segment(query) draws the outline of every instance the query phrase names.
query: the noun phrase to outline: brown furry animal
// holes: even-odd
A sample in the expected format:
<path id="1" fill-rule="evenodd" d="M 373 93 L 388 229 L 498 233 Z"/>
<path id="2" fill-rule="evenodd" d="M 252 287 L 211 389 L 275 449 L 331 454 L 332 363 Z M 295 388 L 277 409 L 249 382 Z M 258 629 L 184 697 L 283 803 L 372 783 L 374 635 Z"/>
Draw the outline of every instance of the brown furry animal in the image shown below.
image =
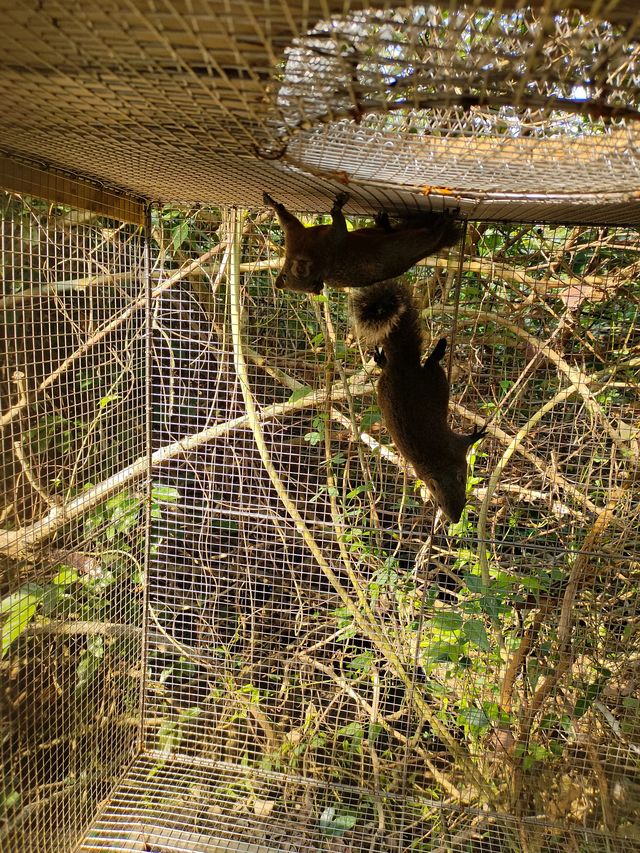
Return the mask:
<path id="1" fill-rule="evenodd" d="M 429 488 L 446 517 L 452 522 L 458 522 L 466 502 L 467 461 L 466 454 L 469 447 L 485 435 L 486 430 L 475 427 L 471 434 L 463 435 L 454 432 L 448 425 L 449 384 L 444 370 L 440 363 L 446 350 L 446 338 L 440 338 L 425 362 L 421 364 L 422 332 L 419 314 L 409 286 L 399 281 L 384 281 L 352 294 L 352 307 L 357 331 L 363 342 L 380 348 L 376 360 L 383 370 L 377 384 L 378 403 L 388 431 L 398 449 Z"/>
<path id="2" fill-rule="evenodd" d="M 452 246 L 459 239 L 459 226 L 449 214 L 419 213 L 396 227 L 392 227 L 386 214 L 378 215 L 375 226 L 348 231 L 342 210 L 349 197 L 347 193 L 338 195 L 331 210 L 332 224 L 306 227 L 282 205 L 265 193 L 262 200 L 275 210 L 285 236 L 285 261 L 276 281 L 277 288 L 317 294 L 321 292 L 324 283 L 334 287 L 362 287 L 403 274 L 419 260 L 445 246 Z"/>

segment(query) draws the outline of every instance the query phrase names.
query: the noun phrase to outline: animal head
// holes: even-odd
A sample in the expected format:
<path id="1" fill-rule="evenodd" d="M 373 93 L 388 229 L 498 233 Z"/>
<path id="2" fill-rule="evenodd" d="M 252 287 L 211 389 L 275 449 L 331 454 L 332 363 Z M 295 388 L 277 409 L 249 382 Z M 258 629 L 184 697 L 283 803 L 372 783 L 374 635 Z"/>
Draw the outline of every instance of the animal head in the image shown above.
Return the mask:
<path id="1" fill-rule="evenodd" d="M 302 258 L 298 257 L 285 260 L 281 271 L 276 278 L 275 284 L 278 289 L 282 289 L 315 294 L 321 293 L 323 286 L 322 265 L 310 258 Z"/>
<path id="2" fill-rule="evenodd" d="M 467 497 L 466 491 L 467 479 L 467 451 L 472 445 L 486 434 L 486 429 L 475 426 L 471 434 L 466 435 L 452 434 L 451 452 L 443 455 L 437 468 L 425 476 L 425 481 L 436 500 L 443 513 L 450 522 L 455 523 L 459 521 L 465 506 Z"/>
<path id="3" fill-rule="evenodd" d="M 447 519 L 454 524 L 459 521 L 466 503 L 466 493 L 467 467 L 466 458 L 451 463 L 448 467 L 437 472 L 425 479 L 426 484 L 435 498 L 438 505 Z"/>

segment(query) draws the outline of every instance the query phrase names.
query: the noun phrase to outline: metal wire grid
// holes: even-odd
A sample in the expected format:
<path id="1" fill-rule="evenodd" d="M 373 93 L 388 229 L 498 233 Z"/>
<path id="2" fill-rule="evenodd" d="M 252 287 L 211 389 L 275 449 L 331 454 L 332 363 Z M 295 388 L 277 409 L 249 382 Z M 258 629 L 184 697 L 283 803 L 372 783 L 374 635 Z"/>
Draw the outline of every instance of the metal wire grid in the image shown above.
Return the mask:
<path id="1" fill-rule="evenodd" d="M 378 3 L 363 11 L 359 3 L 215 2 L 145 4 L 132 0 L 111 4 L 88 2 L 75 9 L 62 2 L 1 4 L 7 45 L 0 68 L 2 110 L 8 119 L 0 129 L 0 149 L 15 159 L 30 159 L 154 199 L 258 205 L 264 188 L 297 210 L 327 210 L 328 196 L 348 182 L 352 193 L 352 212 L 373 213 L 385 201 L 394 207 L 458 205 L 469 217 L 638 223 L 638 153 L 637 92 L 638 12 L 626 4 L 608 4 L 604 22 L 601 4 L 579 3 L 586 17 L 547 5 L 532 10 L 519 3 L 501 4 L 500 11 L 477 6 L 416 6 L 410 11 Z"/>
<path id="2" fill-rule="evenodd" d="M 583 203 L 591 197 L 593 203 L 631 201 L 637 181 L 636 141 L 633 128 L 618 127 L 598 137 L 598 143 L 594 146 L 594 137 L 586 135 L 573 139 L 569 121 L 565 120 L 564 129 L 555 128 L 556 138 L 540 139 L 523 134 L 512 137 L 480 140 L 459 135 L 460 131 L 471 134 L 466 126 L 474 120 L 459 110 L 453 128 L 448 132 L 447 124 L 453 124 L 451 115 L 437 110 L 427 121 L 418 113 L 390 122 L 388 116 L 370 115 L 357 123 L 345 120 L 297 136 L 287 149 L 285 159 L 303 169 L 332 176 L 346 175 L 358 182 L 376 187 L 421 188 L 447 187 L 451 194 L 466 201 L 491 199 L 502 203 L 540 199 L 541 194 L 557 204 Z M 455 199 L 444 200 L 451 206 Z"/>
<path id="3" fill-rule="evenodd" d="M 520 849 L 518 835 L 512 819 L 460 809 L 446 809 L 436 802 L 415 801 L 386 794 L 376 800 L 384 805 L 388 821 L 384 832 L 355 830 L 348 843 L 318 831 L 318 818 L 339 799 L 343 809 L 366 807 L 375 816 L 376 798 L 369 792 L 323 785 L 291 777 L 287 778 L 225 767 L 169 761 L 159 768 L 157 762 L 147 755 L 136 762 L 124 785 L 118 790 L 78 853 L 95 853 L 102 850 L 129 851 L 150 849 L 157 853 L 306 853 L 319 850 L 339 851 L 352 850 L 376 852 L 427 848 L 455 853 Z M 585 832 L 576 828 L 572 838 L 578 848 L 605 853 L 612 847 L 604 834 Z M 542 839 L 543 849 L 559 850 L 560 839 L 534 819 L 528 822 L 532 835 Z M 615 849 L 621 853 L 631 853 L 638 848 L 634 843 L 620 839 Z M 433 840 L 441 837 L 442 845 Z"/>
<path id="4" fill-rule="evenodd" d="M 73 209 L 2 194 L 2 328 L 0 392 L 2 399 L 2 528 L 0 700 L 2 754 L 0 847 L 4 850 L 36 851 L 70 849 L 94 815 L 98 802 L 115 783 L 139 742 L 142 617 L 141 564 L 145 534 L 143 492 L 119 489 L 106 501 L 96 502 L 96 487 L 145 453 L 143 313 L 126 319 L 123 314 L 144 289 L 142 244 L 139 229 Z M 107 336 L 99 335 L 105 323 L 120 315 L 124 318 Z"/>
<path id="5" fill-rule="evenodd" d="M 637 722 L 630 647 L 637 604 L 637 494 L 632 485 L 638 454 L 624 424 L 631 424 L 638 379 L 627 353 L 635 352 L 637 240 L 632 232 L 589 229 L 529 230 L 518 253 L 507 231 L 484 224 L 472 233 L 455 333 L 454 418 L 463 430 L 474 413 L 498 411 L 494 439 L 486 442 L 475 465 L 477 510 L 490 509 L 483 522 L 452 539 L 438 523 L 431 537 L 432 513 L 403 482 L 401 465 L 383 450 L 362 456 L 339 388 L 362 367 L 353 345 L 343 346 L 347 330 L 345 298 L 333 292 L 330 307 L 341 374 L 334 364 L 323 306 L 273 292 L 265 264 L 267 245 L 250 218 L 243 243 L 244 311 L 252 392 L 265 414 L 262 428 L 275 468 L 343 588 L 363 591 L 375 615 L 369 631 L 353 620 L 330 579 L 305 548 L 260 460 L 247 422 L 153 473 L 161 488 L 177 491 L 175 512 L 161 515 L 153 529 L 155 548 L 149 574 L 151 614 L 146 743 L 161 758 L 167 754 L 252 768 L 302 776 L 309 783 L 380 788 L 410 796 L 418 791 L 444 806 L 466 799 L 465 750 L 441 773 L 443 741 L 427 728 L 418 700 L 447 703 L 443 716 L 454 734 L 497 702 L 523 726 L 530 701 L 537 695 L 546 710 L 533 738 L 541 754 L 557 754 L 559 760 L 526 779 L 522 795 L 550 820 L 576 820 L 593 830 L 599 825 L 596 810 L 578 808 L 578 798 L 606 783 L 619 794 L 624 826 L 634 812 L 627 786 L 636 775 L 633 745 Z M 156 312 L 156 365 L 153 386 L 156 443 L 219 427 L 220 416 L 233 421 L 245 412 L 230 350 L 229 295 L 210 274 L 219 298 L 204 313 L 185 292 L 171 293 Z M 495 683 L 473 670 L 479 649 L 466 646 L 470 664 L 451 668 L 452 637 L 468 614 L 499 633 L 514 662 Z M 454 266 L 441 259 L 419 269 L 418 278 L 432 337 L 452 331 Z M 494 718 L 479 753 L 470 749 L 486 778 L 509 788 L 522 766 L 512 759 L 513 733 Z M 272 418 L 270 406 L 287 400 L 294 389 L 323 387 L 336 381 L 333 405 Z M 382 439 L 369 390 L 356 386 L 351 409 L 375 448 Z M 577 619 L 570 672 L 549 663 L 563 618 Z M 408 691 L 392 661 L 394 652 L 409 669 L 417 646 L 425 651 Z M 484 602 L 468 573 L 484 571 L 476 558 L 486 550 L 490 593 Z M 507 445 L 521 431 L 517 452 L 496 482 L 488 479 Z M 365 806 L 348 809 L 334 791 L 334 811 L 374 826 Z M 346 526 L 347 562 L 338 545 L 330 490 L 338 494 L 338 522 Z M 574 549 L 584 547 L 579 588 L 568 593 Z M 615 329 L 609 321 L 622 302 L 628 304 L 628 327 Z M 626 249 L 621 267 L 611 268 L 607 257 L 613 246 Z M 380 842 L 384 849 L 406 849 L 404 836 Z M 509 849 L 498 831 L 486 830 L 499 849 Z M 514 651 L 531 641 L 533 653 L 524 661 Z M 537 412 L 554 397 L 557 402 L 536 425 Z M 249 815 L 252 807 L 242 796 L 234 808 Z M 370 849 L 349 835 L 348 850 Z M 415 629 L 421 600 L 424 608 L 422 633 Z M 531 694 L 519 692 L 524 669 Z M 615 523 L 602 512 L 611 499 Z M 224 805 L 220 825 L 233 821 Z M 544 849 L 555 850 L 554 828 Z M 310 822 L 317 830 L 325 805 Z M 610 702 L 625 722 L 619 729 Z M 336 482 L 326 480 L 332 459 Z"/>
<path id="6" fill-rule="evenodd" d="M 637 117 L 637 91 L 634 58 L 637 51 L 637 20 L 629 27 L 617 27 L 599 19 L 597 11 L 591 19 L 566 10 L 550 14 L 526 7 L 516 12 L 461 4 L 456 8 L 445 4 L 396 8 L 355 10 L 323 19 L 285 50 L 285 68 L 277 99 L 288 125 L 346 116 L 358 119 L 369 113 L 406 113 L 407 109 L 428 111 L 427 123 L 434 117 L 443 130 L 476 135 L 479 130 L 517 130 L 529 114 L 528 135 L 535 137 L 556 136 L 570 114 L 585 115 L 586 122 L 577 124 L 583 134 L 602 132 L 600 118 Z M 453 105 L 464 107 L 458 116 L 432 115 L 430 110 Z"/>
<path id="7" fill-rule="evenodd" d="M 431 336 L 454 336 L 454 418 L 465 429 L 474 413 L 500 413 L 476 463 L 475 508 L 490 507 L 487 523 L 452 536 L 436 522 L 386 448 L 370 389 L 352 381 L 352 403 L 330 352 L 332 338 L 343 374 L 361 376 L 361 355 L 347 337 L 345 298 L 333 292 L 328 316 L 323 305 L 272 291 L 269 265 L 274 263 L 262 215 L 247 218 L 242 247 L 244 321 L 251 390 L 263 411 L 265 439 L 279 473 L 340 583 L 354 596 L 353 578 L 373 608 L 372 622 L 357 625 L 287 517 L 257 454 L 235 373 L 227 284 L 229 220 L 214 213 L 159 209 L 151 222 L 155 241 L 150 335 L 151 447 L 154 457 L 149 553 L 144 755 L 109 796 L 135 739 L 135 681 L 140 678 L 136 607 L 123 607 L 135 590 L 123 587 L 110 601 L 115 610 L 97 635 L 119 637 L 98 688 L 102 739 L 89 727 L 76 761 L 113 769 L 103 788 L 89 772 L 53 817 L 27 777 L 33 811 L 20 812 L 9 841 L 26 850 L 70 848 L 75 829 L 89 824 L 99 796 L 108 796 L 81 849 L 248 849 L 399 849 L 448 843 L 450 849 L 513 849 L 522 827 L 547 850 L 559 849 L 581 828 L 583 849 L 604 849 L 608 840 L 593 831 L 604 824 L 621 830 L 616 849 L 632 849 L 638 720 L 634 690 L 638 563 L 633 412 L 638 377 L 634 374 L 637 243 L 630 232 L 589 229 L 528 230 L 524 244 L 494 225 L 471 226 L 454 331 L 455 264 L 442 258 L 418 268 L 417 279 Z M 521 725 L 532 696 L 559 667 L 555 645 L 566 602 L 575 618 L 571 665 L 543 696 L 544 713 L 532 730 L 539 770 L 524 777 L 521 823 L 459 807 L 479 779 L 489 779 L 507 794 L 518 770 L 511 729 L 494 720 L 481 736 L 467 727 L 499 701 Z M 531 650 L 508 677 L 494 678 L 478 622 L 513 654 L 530 640 Z M 84 559 L 95 559 L 114 519 L 101 515 L 93 529 L 81 518 L 63 542 L 81 541 Z M 270 407 L 309 387 L 320 389 L 335 382 L 331 408 L 324 401 L 275 416 Z M 79 710 L 94 707 L 73 691 L 68 719 L 57 702 L 43 715 L 51 726 L 75 725 Z M 487 541 L 491 592 L 484 604 L 471 580 Z M 30 673 L 50 658 L 43 645 L 30 647 L 23 679 L 36 694 L 43 681 Z M 524 429 L 518 450 L 496 484 L 487 478 L 513 435 Z M 542 405 L 575 382 L 578 368 L 583 380 L 534 427 L 527 425 Z M 455 632 L 471 607 L 476 641 L 455 652 Z M 579 590 L 567 595 L 577 547 L 586 551 Z M 102 364 L 131 338 L 113 339 L 113 349 L 88 351 L 87 364 Z M 118 273 L 139 284 L 140 247 Z M 140 436 L 126 447 L 121 470 L 143 453 Z M 134 428 L 142 411 L 123 404 L 122 430 Z M 76 651 L 70 682 L 78 679 L 91 634 Z M 26 644 L 51 628 L 32 624 L 8 660 Z M 424 721 L 432 706 L 440 709 L 444 735 Z M 10 759 L 48 767 L 11 744 Z M 356 440 L 350 413 L 375 449 L 372 453 Z M 347 562 L 336 537 L 336 521 L 346 525 Z M 39 756 L 41 743 L 35 722 L 26 726 Z M 84 629 L 71 614 L 63 638 Z M 109 473 L 101 464 L 88 465 L 92 481 Z M 42 277 L 30 262 L 24 266 L 33 285 Z M 106 319 L 122 308 L 117 302 L 102 306 Z M 47 312 L 44 325 L 59 336 L 59 326 Z M 408 690 L 390 652 L 409 673 Z M 30 352 L 19 334 L 12 352 Z M 625 304 L 627 326 L 613 324 Z M 72 409 L 76 387 L 64 386 Z M 327 455 L 337 478 L 327 481 Z M 613 499 L 612 520 L 601 511 Z M 77 362 L 72 376 L 86 378 Z"/>

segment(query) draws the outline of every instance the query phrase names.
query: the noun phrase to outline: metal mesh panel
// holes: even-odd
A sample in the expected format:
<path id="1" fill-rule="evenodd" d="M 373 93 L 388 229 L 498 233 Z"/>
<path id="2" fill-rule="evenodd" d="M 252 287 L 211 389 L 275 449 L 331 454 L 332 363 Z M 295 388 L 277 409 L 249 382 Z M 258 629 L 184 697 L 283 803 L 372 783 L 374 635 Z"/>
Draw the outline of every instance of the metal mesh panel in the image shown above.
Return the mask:
<path id="1" fill-rule="evenodd" d="M 456 529 L 442 524 L 386 441 L 360 350 L 348 331 L 346 297 L 333 291 L 327 303 L 273 291 L 270 267 L 276 261 L 263 215 L 242 219 L 242 239 L 230 257 L 233 214 L 162 209 L 153 214 L 157 251 L 151 334 L 152 487 L 144 751 L 88 833 L 81 849 L 234 850 L 559 850 L 569 844 L 584 850 L 637 849 L 637 646 L 638 566 L 637 439 L 633 408 L 637 394 L 637 241 L 630 231 L 471 226 L 459 276 L 457 257 L 433 259 L 414 271 L 430 336 L 453 336 L 454 421 L 461 428 L 491 416 L 491 437 L 481 444 L 473 465 L 474 492 L 469 511 Z M 242 347 L 259 419 L 251 423 L 237 370 Z M 254 432 L 262 436 L 273 470 L 266 471 Z M 283 483 L 294 510 L 288 512 L 277 489 Z M 303 537 L 303 525 L 316 541 L 316 556 Z M 231 322 L 239 298 L 241 331 Z"/>
<path id="2" fill-rule="evenodd" d="M 372 213 L 380 207 L 456 208 L 469 218 L 568 221 L 638 224 L 638 115 L 638 11 L 632 3 L 577 2 L 569 11 L 562 2 L 393 5 L 381 2 L 211 1 L 148 4 L 135 0 L 106 4 L 94 0 L 75 6 L 58 2 L 17 4 L 0 2 L 6 35 L 0 70 L 0 104 L 7 119 L 0 129 L 0 150 L 14 161 L 34 161 L 151 199 L 258 205 L 264 188 L 297 210 L 327 210 L 329 197 L 348 183 L 352 196 L 351 213 Z M 11 168 L 5 186 L 19 190 Z"/>
<path id="3" fill-rule="evenodd" d="M 157 763 L 144 758 L 137 762 L 124 789 L 120 789 L 82 849 L 88 853 L 106 850 L 128 851 L 149 849 L 161 853 L 309 853 L 319 850 L 379 851 L 425 849 L 461 853 L 478 850 L 489 851 L 521 850 L 522 837 L 512 819 L 460 809 L 443 809 L 439 803 L 401 799 L 388 794 L 376 801 L 369 793 L 320 785 L 291 778 L 284 780 L 267 775 L 217 767 L 213 776 L 210 768 L 170 761 L 158 769 Z M 322 830 L 318 815 L 328 815 L 333 808 L 370 815 L 367 827 L 352 829 L 347 842 Z M 538 849 L 561 850 L 562 835 L 546 828 L 540 820 L 524 821 L 530 836 L 541 844 Z M 606 835 L 575 828 L 571 837 L 578 850 L 607 851 L 612 843 Z M 622 853 L 638 850 L 633 841 L 619 839 L 614 848 Z M 386 820 L 382 827 L 378 818 L 383 803 Z"/>
<path id="4" fill-rule="evenodd" d="M 0 692 L 2 759 L 0 847 L 4 850 L 36 851 L 69 849 L 95 813 L 97 803 L 112 788 L 132 756 L 140 737 L 142 581 L 141 564 L 145 551 L 144 491 L 108 480 L 144 455 L 145 435 L 143 318 L 140 311 L 127 317 L 128 308 L 142 295 L 144 257 L 139 229 L 67 207 L 2 194 L 2 291 L 0 370 L 2 452 Z M 107 335 L 102 332 L 114 317 L 122 318 Z"/>

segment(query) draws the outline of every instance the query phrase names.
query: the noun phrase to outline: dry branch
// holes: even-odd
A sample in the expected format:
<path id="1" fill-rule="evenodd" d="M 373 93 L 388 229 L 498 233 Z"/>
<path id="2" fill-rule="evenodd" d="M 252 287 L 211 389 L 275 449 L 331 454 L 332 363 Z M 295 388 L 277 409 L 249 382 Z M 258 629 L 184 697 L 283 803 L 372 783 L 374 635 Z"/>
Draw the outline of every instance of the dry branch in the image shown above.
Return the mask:
<path id="1" fill-rule="evenodd" d="M 346 566 L 358 603 L 353 600 L 328 562 L 288 493 L 273 464 L 260 424 L 247 374 L 242 342 L 239 262 L 240 258 L 240 229 L 236 221 L 233 251 L 229 277 L 233 346 L 236 371 L 239 378 L 248 418 L 263 465 L 284 507 L 294 522 L 296 528 L 311 553 L 358 627 L 386 659 L 396 675 L 409 691 L 412 687 L 412 679 L 388 639 L 377 626 L 375 617 L 352 569 Z M 416 691 L 414 698 L 416 709 L 429 724 L 434 733 L 445 743 L 471 784 L 488 800 L 493 799 L 493 784 L 485 779 L 473 759 L 442 722 L 420 693 Z"/>
<path id="2" fill-rule="evenodd" d="M 248 415 L 244 415 L 213 426 L 159 449 L 153 453 L 150 460 L 145 456 L 136 460 L 130 465 L 116 472 L 110 477 L 63 505 L 54 507 L 43 517 L 26 526 L 14 530 L 0 529 L 0 552 L 12 557 L 26 556 L 42 542 L 51 537 L 66 524 L 75 520 L 119 491 L 144 477 L 149 464 L 156 466 L 194 451 L 206 443 L 216 440 L 232 432 L 249 427 Z M 361 371 L 351 377 L 346 386 L 340 379 L 330 389 L 324 388 L 313 391 L 298 399 L 265 407 L 259 415 L 259 422 L 273 420 L 309 408 L 316 408 L 324 405 L 328 394 L 333 402 L 338 402 L 350 395 L 357 396 L 372 391 L 372 381 L 368 373 Z M 513 443 L 517 452 L 547 475 L 551 469 L 549 465 L 525 448 L 510 435 L 494 425 L 491 431 L 492 436 L 508 446 Z M 554 473 L 554 482 L 583 507 L 594 513 L 598 513 L 598 507 L 566 479 Z M 452 403 L 452 408 L 471 422 L 481 424 L 485 420 L 459 404 Z"/>
<path id="3" fill-rule="evenodd" d="M 576 557 L 564 592 L 557 632 L 556 645 L 558 652 L 558 659 L 552 672 L 546 676 L 535 692 L 523 715 L 518 736 L 517 760 L 514 784 L 514 797 L 517 808 L 521 808 L 523 779 L 524 772 L 523 763 L 527 755 L 531 731 L 535 719 L 549 696 L 573 663 L 571 636 L 573 625 L 575 595 L 579 586 L 584 583 L 591 565 L 592 556 L 599 541 L 614 519 L 614 512 L 629 484 L 628 479 L 623 487 L 616 489 L 606 506 L 601 509 L 585 538 L 583 545 Z"/>
<path id="4" fill-rule="evenodd" d="M 459 316 L 472 319 L 474 323 L 494 323 L 499 327 L 506 329 L 519 338 L 525 341 L 531 348 L 553 364 L 559 372 L 563 374 L 583 399 L 589 411 L 600 421 L 610 438 L 619 446 L 627 451 L 628 443 L 624 441 L 605 416 L 600 405 L 592 393 L 590 386 L 600 380 L 600 374 L 590 376 L 567 362 L 549 344 L 541 344 L 539 340 L 517 324 L 511 321 L 506 317 L 495 312 L 477 311 L 460 307 L 458 311 Z M 451 313 L 451 306 L 437 305 L 426 309 L 423 313 L 433 316 L 442 313 Z"/>
<path id="5" fill-rule="evenodd" d="M 149 465 L 160 465 L 197 449 L 208 442 L 216 440 L 236 430 L 247 428 L 250 423 L 247 414 L 208 428 L 187 438 L 176 441 L 154 452 L 150 459 L 146 456 L 141 457 L 130 465 L 116 472 L 112 476 L 73 499 L 63 506 L 55 507 L 42 518 L 24 527 L 14 530 L 0 530 L 0 552 L 14 557 L 27 555 L 34 547 L 54 534 L 63 526 L 78 518 L 119 491 L 144 477 Z M 305 409 L 323 405 L 326 398 L 326 388 L 310 393 L 295 401 L 280 403 L 264 408 L 258 417 L 261 422 L 272 420 Z M 345 398 L 347 391 L 357 396 L 371 389 L 370 377 L 363 373 L 358 373 L 351 378 L 348 390 L 340 381 L 332 391 L 332 398 L 336 401 Z"/>
<path id="6" fill-rule="evenodd" d="M 489 567 L 485 544 L 487 536 L 486 530 L 489 507 L 492 498 L 503 471 L 519 444 L 532 430 L 539 421 L 551 410 L 577 392 L 577 387 L 573 385 L 559 392 L 549 401 L 534 413 L 513 438 L 493 470 L 487 484 L 485 496 L 480 509 L 477 528 L 479 545 L 478 550 L 478 556 L 484 585 L 488 587 L 490 583 Z"/>

